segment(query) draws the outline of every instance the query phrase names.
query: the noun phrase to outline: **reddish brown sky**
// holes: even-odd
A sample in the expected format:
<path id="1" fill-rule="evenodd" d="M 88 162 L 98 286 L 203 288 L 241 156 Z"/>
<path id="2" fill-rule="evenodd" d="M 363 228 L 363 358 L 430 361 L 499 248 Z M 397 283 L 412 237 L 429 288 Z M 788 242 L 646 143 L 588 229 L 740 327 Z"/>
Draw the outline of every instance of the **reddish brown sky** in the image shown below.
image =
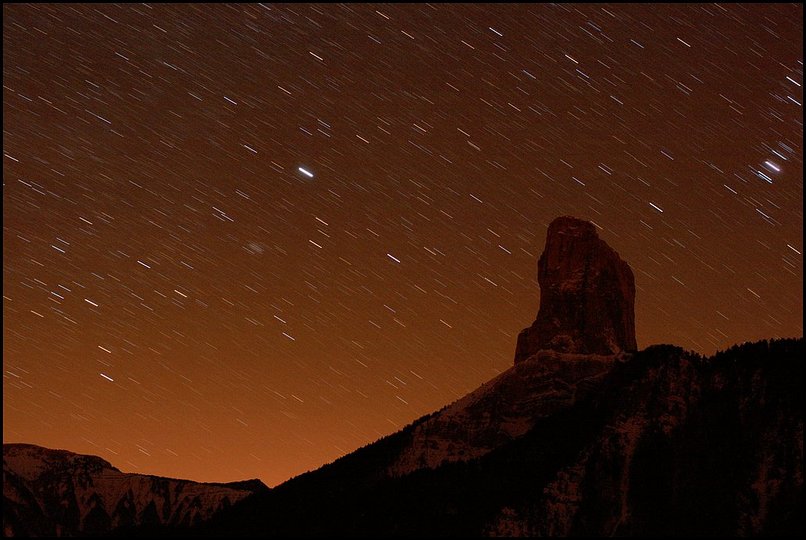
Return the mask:
<path id="1" fill-rule="evenodd" d="M 802 5 L 383 5 L 172 5 L 3 5 L 3 413 L 5 442 L 26 442 L 102 456 L 123 470 L 211 481 L 259 477 L 270 485 L 330 461 L 458 398 L 511 365 L 517 332 L 533 321 L 538 304 L 535 269 L 548 222 L 564 213 L 591 220 L 634 270 L 637 285 L 636 324 L 639 347 L 668 342 L 705 353 L 747 340 L 803 334 Z"/>

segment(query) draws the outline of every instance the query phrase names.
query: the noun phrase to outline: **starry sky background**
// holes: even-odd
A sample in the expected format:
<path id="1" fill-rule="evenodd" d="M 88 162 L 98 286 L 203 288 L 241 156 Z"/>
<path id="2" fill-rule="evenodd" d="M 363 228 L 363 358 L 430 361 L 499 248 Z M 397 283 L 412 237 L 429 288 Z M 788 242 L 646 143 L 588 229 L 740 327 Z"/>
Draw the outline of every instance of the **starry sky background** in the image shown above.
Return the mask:
<path id="1" fill-rule="evenodd" d="M 216 482 L 258 477 L 271 485 L 335 459 L 455 400 L 511 366 L 517 333 L 534 320 L 539 300 L 535 268 L 550 220 L 564 214 L 591 220 L 635 272 L 637 344 L 672 343 L 707 354 L 750 339 L 802 336 L 803 128 L 803 5 L 3 5 L 3 439 L 99 455 L 123 470 Z"/>

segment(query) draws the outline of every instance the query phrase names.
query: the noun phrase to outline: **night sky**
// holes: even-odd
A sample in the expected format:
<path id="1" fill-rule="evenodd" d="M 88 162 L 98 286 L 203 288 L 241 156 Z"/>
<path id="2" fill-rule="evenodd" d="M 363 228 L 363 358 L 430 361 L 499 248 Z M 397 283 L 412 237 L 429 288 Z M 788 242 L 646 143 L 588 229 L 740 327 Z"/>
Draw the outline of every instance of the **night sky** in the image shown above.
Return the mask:
<path id="1" fill-rule="evenodd" d="M 803 335 L 803 5 L 420 5 L 3 5 L 3 442 L 24 442 L 102 456 L 121 470 L 215 482 L 258 477 L 271 485 L 335 459 L 444 406 L 511 366 L 517 333 L 533 321 L 540 301 L 535 272 L 549 221 L 564 214 L 589 220 L 635 272 L 637 345 L 671 343 L 706 354 L 744 341 Z"/>

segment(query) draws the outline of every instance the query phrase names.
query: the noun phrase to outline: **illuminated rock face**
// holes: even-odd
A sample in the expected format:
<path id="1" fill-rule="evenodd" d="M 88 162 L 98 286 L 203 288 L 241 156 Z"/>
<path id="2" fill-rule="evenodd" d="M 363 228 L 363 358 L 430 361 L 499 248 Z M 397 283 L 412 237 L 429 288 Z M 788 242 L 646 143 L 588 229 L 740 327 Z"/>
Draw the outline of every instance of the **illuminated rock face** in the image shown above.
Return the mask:
<path id="1" fill-rule="evenodd" d="M 519 363 L 541 350 L 551 350 L 563 353 L 610 355 L 637 349 L 634 322 L 634 308 L 635 290 L 633 274 L 628 264 L 599 237 L 592 223 L 570 217 L 559 217 L 549 225 L 545 248 L 538 262 L 538 282 L 541 292 L 539 312 L 532 326 L 523 330 L 519 335 L 516 350 L 515 363 Z"/>

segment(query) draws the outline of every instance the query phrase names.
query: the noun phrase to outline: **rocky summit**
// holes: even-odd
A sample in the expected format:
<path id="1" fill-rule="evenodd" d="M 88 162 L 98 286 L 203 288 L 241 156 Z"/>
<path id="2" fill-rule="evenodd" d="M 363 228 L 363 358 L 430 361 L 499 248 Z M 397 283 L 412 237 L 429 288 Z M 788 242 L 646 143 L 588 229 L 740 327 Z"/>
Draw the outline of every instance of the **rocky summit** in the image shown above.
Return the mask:
<path id="1" fill-rule="evenodd" d="M 637 349 L 634 320 L 635 285 L 632 270 L 608 244 L 599 238 L 595 226 L 590 222 L 570 217 L 559 217 L 549 224 L 545 248 L 538 262 L 538 282 L 540 289 L 540 305 L 536 320 L 519 334 L 516 349 L 515 364 L 525 360 L 541 350 L 551 350 L 563 353 L 610 355 Z"/>

